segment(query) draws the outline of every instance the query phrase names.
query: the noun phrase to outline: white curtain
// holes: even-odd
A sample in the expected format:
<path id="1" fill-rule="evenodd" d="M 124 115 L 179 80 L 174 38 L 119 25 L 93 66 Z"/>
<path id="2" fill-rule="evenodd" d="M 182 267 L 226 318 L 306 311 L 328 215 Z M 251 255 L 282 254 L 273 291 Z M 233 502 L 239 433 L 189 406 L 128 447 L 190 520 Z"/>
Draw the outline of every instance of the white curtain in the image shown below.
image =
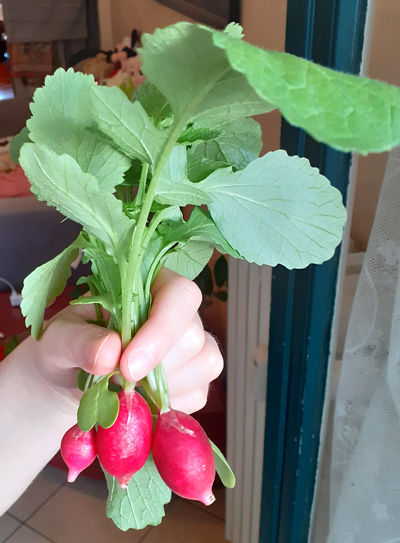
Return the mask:
<path id="1" fill-rule="evenodd" d="M 330 521 L 328 543 L 400 543 L 400 147 L 390 152 L 374 224 L 355 297 L 347 334 L 335 407 L 331 471 Z"/>

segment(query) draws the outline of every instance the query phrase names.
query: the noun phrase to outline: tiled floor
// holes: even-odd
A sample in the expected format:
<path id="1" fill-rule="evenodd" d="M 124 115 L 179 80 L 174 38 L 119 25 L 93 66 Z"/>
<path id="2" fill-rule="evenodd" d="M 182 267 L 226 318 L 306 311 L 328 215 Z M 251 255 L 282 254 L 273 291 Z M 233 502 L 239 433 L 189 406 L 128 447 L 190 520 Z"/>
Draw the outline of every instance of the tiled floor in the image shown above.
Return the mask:
<path id="1" fill-rule="evenodd" d="M 112 521 L 106 518 L 105 507 L 107 492 L 105 482 L 88 479 L 81 476 L 74 484 L 66 484 L 66 473 L 48 466 L 36 479 L 17 503 L 13 505 L 7 513 L 0 518 L 0 543 L 118 543 L 122 542 L 139 543 L 178 543 L 185 540 L 191 543 L 223 543 L 227 541 L 224 536 L 225 494 L 223 489 L 215 489 L 216 501 L 210 508 L 190 501 L 175 498 L 166 508 L 166 514 L 160 526 L 147 528 L 141 531 L 132 531 L 122 532 L 116 528 Z"/>

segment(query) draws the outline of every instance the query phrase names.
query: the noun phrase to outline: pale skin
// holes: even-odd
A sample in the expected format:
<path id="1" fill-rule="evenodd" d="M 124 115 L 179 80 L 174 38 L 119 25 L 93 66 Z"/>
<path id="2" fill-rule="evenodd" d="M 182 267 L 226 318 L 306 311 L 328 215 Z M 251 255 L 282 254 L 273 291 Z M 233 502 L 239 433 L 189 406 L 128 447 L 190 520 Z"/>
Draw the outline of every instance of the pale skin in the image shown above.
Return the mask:
<path id="1" fill-rule="evenodd" d="M 79 366 L 89 373 L 105 375 L 114 370 L 120 362 L 121 375 L 131 381 L 139 381 L 162 360 L 165 368 L 170 393 L 171 407 L 192 414 L 206 404 L 209 385 L 222 371 L 223 361 L 218 345 L 212 336 L 205 331 L 197 312 L 201 301 L 201 293 L 195 283 L 166 269 L 162 269 L 152 287 L 153 303 L 149 319 L 122 354 L 119 334 L 85 322 L 94 316 L 93 307 L 88 305 L 70 306 L 49 321 L 39 342 L 27 337 L 0 365 L 0 517 L 16 501 L 59 449 L 61 439 L 66 430 L 76 423 L 76 415 L 81 393 L 76 386 L 76 377 Z"/>

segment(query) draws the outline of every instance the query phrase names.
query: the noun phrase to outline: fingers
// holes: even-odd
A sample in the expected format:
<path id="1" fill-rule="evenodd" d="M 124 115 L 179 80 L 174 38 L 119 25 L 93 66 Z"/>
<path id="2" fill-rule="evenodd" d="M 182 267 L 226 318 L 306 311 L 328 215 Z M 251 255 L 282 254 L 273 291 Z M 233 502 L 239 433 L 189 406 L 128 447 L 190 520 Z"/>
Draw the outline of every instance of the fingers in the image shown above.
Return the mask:
<path id="1" fill-rule="evenodd" d="M 52 365 L 56 365 L 60 369 L 79 367 L 90 373 L 105 375 L 113 371 L 118 364 L 121 351 L 121 343 L 119 335 L 115 332 L 95 325 L 88 324 L 85 320 L 95 318 L 94 307 L 90 305 L 80 305 L 76 306 L 70 306 L 62 311 L 48 323 L 39 344 L 43 353 L 50 353 Z"/>
<path id="2" fill-rule="evenodd" d="M 202 299 L 201 292 L 195 283 L 186 278 L 166 269 L 162 269 L 155 280 L 152 290 L 153 298 L 153 304 L 148 321 L 141 328 L 123 353 L 120 363 L 121 372 L 124 377 L 132 381 L 137 381 L 141 379 L 156 367 L 183 335 L 190 325 L 196 314 Z"/>
<path id="3" fill-rule="evenodd" d="M 168 386 L 171 397 L 179 396 L 183 394 L 187 391 L 195 390 L 200 387 L 207 388 L 209 383 L 218 377 L 222 371 L 223 367 L 223 359 L 217 344 L 213 337 L 206 333 L 204 346 L 200 353 L 193 358 L 189 360 L 181 367 L 171 374 L 167 375 Z"/>
<path id="4" fill-rule="evenodd" d="M 167 377 L 168 376 L 180 368 L 189 360 L 193 358 L 201 352 L 204 346 L 206 339 L 206 333 L 204 329 L 200 318 L 198 314 L 196 314 L 190 325 L 178 341 L 162 360 Z"/>
<path id="5" fill-rule="evenodd" d="M 189 392 L 184 393 L 178 396 L 171 397 L 171 408 L 190 414 L 200 410 L 205 406 L 207 402 L 208 392 L 208 386 L 204 386 L 199 388 L 194 389 Z"/>

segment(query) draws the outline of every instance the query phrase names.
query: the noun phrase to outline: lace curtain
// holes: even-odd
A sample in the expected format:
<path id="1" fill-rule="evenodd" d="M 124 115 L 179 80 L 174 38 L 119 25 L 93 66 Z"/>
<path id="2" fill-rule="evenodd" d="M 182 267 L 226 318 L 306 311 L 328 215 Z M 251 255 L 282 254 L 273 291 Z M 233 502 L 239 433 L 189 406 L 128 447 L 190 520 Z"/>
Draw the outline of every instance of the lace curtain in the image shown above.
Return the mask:
<path id="1" fill-rule="evenodd" d="M 347 334 L 335 407 L 331 471 L 330 522 L 328 543 L 400 543 L 400 146 L 390 153 L 375 219 L 355 297 Z"/>

